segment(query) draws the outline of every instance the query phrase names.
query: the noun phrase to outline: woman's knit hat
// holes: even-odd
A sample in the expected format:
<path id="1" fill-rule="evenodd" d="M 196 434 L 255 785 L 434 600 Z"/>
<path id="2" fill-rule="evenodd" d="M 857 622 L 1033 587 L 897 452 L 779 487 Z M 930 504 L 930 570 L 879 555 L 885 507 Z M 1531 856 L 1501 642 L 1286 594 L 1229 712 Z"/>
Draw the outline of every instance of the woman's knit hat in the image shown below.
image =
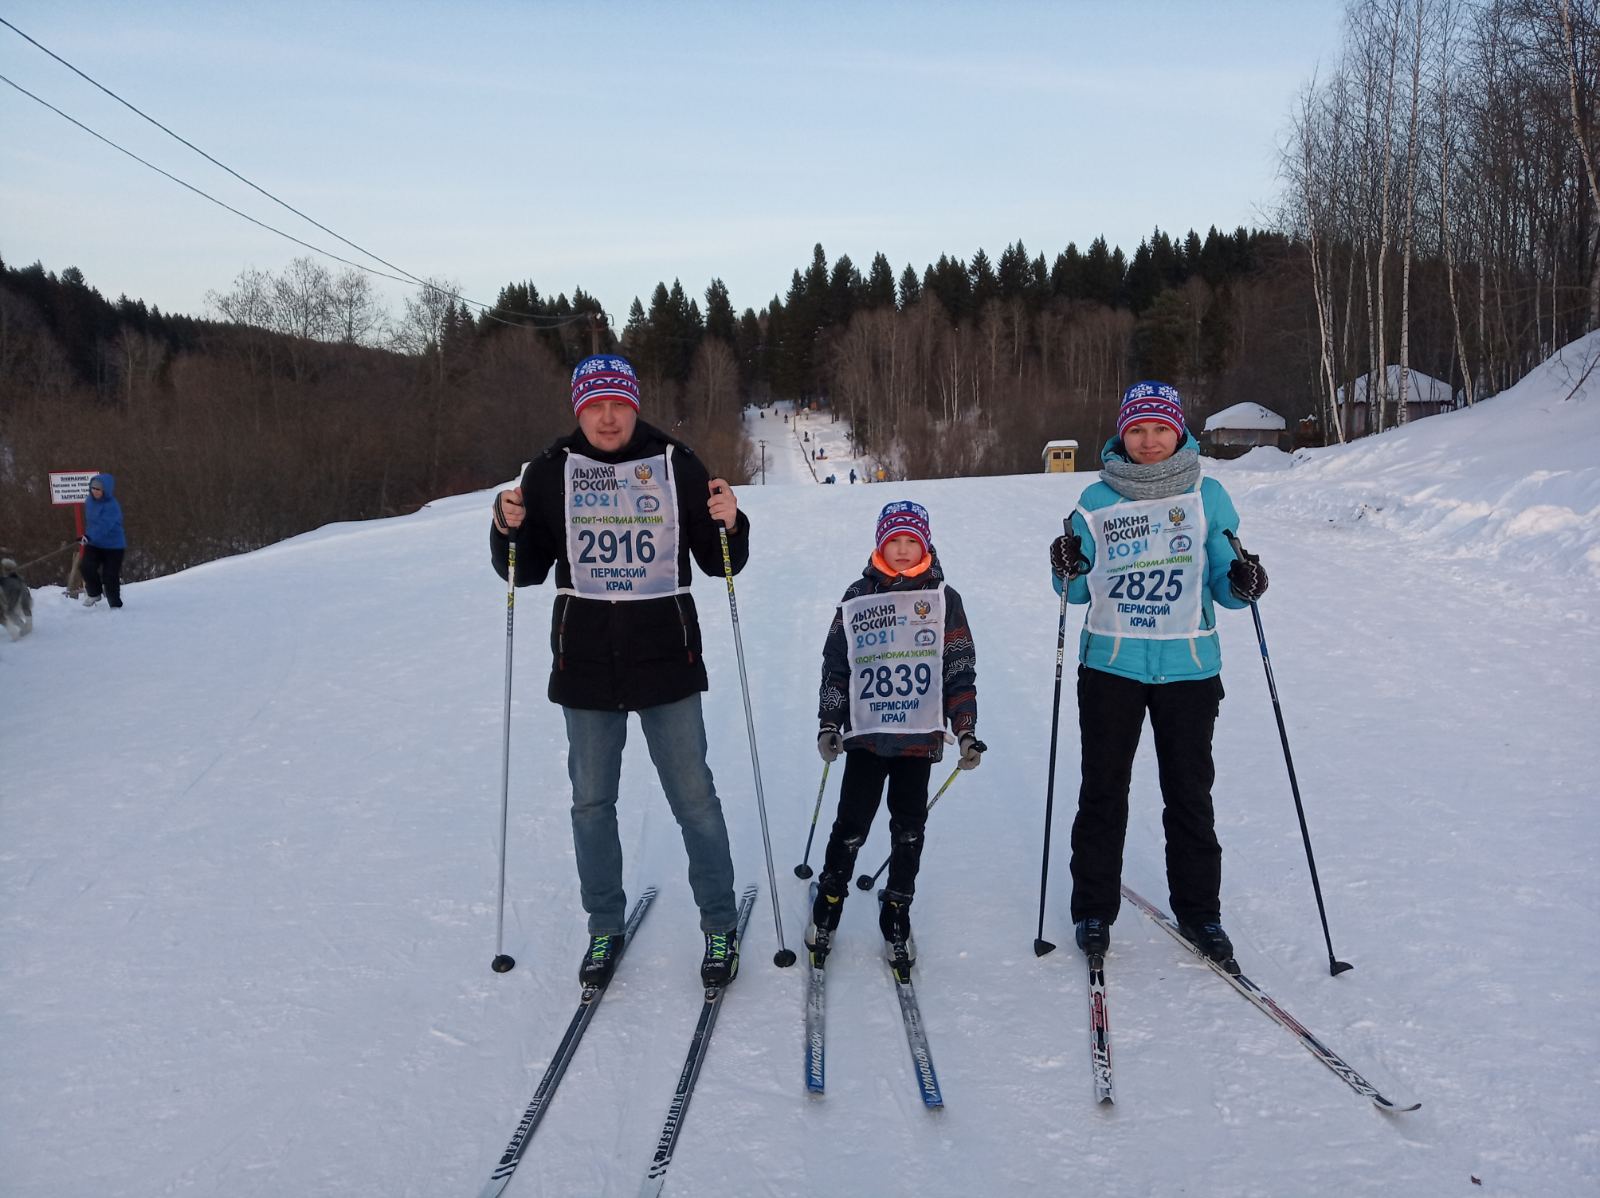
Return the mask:
<path id="1" fill-rule="evenodd" d="M 1182 438 L 1186 431 L 1181 398 L 1176 388 L 1168 384 L 1155 381 L 1141 381 L 1128 388 L 1122 399 L 1117 421 L 1117 434 L 1120 439 L 1128 427 L 1139 422 L 1152 421 L 1168 425 Z"/>

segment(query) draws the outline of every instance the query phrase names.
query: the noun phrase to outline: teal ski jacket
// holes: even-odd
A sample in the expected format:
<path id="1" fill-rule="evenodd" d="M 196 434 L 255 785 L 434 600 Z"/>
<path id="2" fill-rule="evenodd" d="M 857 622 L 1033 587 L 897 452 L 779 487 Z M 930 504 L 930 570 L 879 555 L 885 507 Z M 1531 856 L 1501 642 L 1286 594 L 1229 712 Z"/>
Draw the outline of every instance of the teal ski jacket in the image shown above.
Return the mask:
<path id="1" fill-rule="evenodd" d="M 1090 668 L 1152 684 L 1209 678 L 1221 673 L 1219 636 L 1202 634 L 1185 639 L 1163 640 L 1118 637 L 1091 633 L 1086 626 L 1079 634 L 1079 662 Z M 1202 477 L 1194 490 L 1200 494 L 1208 532 L 1203 548 L 1206 587 L 1202 597 L 1202 629 L 1215 629 L 1214 603 L 1236 610 L 1249 604 L 1233 595 L 1228 580 L 1228 568 L 1236 556 L 1224 533 L 1237 532 L 1238 514 L 1223 485 L 1214 478 Z M 1079 499 L 1079 508 L 1093 512 L 1127 501 L 1102 480 L 1089 486 Z M 1098 550 L 1080 511 L 1075 510 L 1070 519 L 1071 530 L 1081 538 L 1083 554 L 1093 568 Z M 1076 604 L 1090 604 L 1090 591 L 1084 576 L 1067 583 L 1067 601 Z M 1119 440 L 1111 439 L 1102 451 L 1102 460 L 1125 459 Z M 1181 448 L 1198 449 L 1198 444 L 1190 434 Z M 1058 594 L 1064 583 L 1052 573 L 1052 581 Z"/>

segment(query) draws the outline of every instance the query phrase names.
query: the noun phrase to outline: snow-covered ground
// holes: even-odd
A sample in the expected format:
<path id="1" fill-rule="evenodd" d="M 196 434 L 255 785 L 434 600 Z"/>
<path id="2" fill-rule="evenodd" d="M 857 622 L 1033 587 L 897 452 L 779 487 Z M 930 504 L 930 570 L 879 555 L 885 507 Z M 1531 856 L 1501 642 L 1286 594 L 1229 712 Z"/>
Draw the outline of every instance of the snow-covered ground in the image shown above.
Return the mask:
<path id="1" fill-rule="evenodd" d="M 737 588 L 788 945 L 799 944 L 804 885 L 795 877 L 817 788 L 813 682 L 831 606 L 866 558 L 878 505 L 904 495 L 921 501 L 978 639 L 983 768 L 959 779 L 933 817 L 915 912 L 923 1008 L 948 1109 L 922 1110 L 866 897 L 850 900 L 830 972 L 829 1095 L 808 1101 L 802 1083 L 801 970 L 778 971 L 729 616 L 719 579 L 698 584 L 710 672 L 711 751 L 743 879 L 762 883 L 741 978 L 730 992 L 668 1179 L 669 1194 L 1590 1195 L 1599 1191 L 1600 894 L 1593 721 L 1600 664 L 1600 386 L 1571 400 L 1550 371 L 1511 394 L 1344 449 L 1215 463 L 1273 580 L 1262 609 L 1338 953 L 1357 968 L 1331 979 L 1249 615 L 1223 613 L 1226 701 L 1216 736 L 1225 918 L 1247 972 L 1383 1090 L 1423 1109 L 1389 1117 L 1361 1100 L 1136 911 L 1124 909 L 1107 962 L 1118 1106 L 1091 1103 L 1084 970 L 1067 925 L 1066 837 L 1076 786 L 1076 708 L 1065 690 L 1047 932 L 1063 949 L 1033 956 L 1057 614 L 1044 549 L 1089 474 L 823 487 L 777 480 L 742 489 L 755 547 Z M 127 588 L 125 611 L 85 610 L 41 589 L 34 635 L 0 652 L 0 1194 L 74 1196 L 475 1195 L 505 1145 L 571 1012 L 584 936 L 571 860 L 561 722 L 544 697 L 548 587 L 519 594 L 506 939 L 518 968 L 493 975 L 505 590 L 486 562 L 487 493 L 447 499 L 404 519 L 330 527 L 262 551 Z M 630 890 L 663 889 L 508 1192 L 516 1196 L 632 1195 L 645 1173 L 697 1011 L 699 943 L 677 836 L 636 733 L 624 767 L 622 818 Z M 1165 900 L 1154 761 L 1140 756 L 1125 877 L 1151 898 Z M 886 851 L 880 826 L 860 859 L 874 869 Z"/>

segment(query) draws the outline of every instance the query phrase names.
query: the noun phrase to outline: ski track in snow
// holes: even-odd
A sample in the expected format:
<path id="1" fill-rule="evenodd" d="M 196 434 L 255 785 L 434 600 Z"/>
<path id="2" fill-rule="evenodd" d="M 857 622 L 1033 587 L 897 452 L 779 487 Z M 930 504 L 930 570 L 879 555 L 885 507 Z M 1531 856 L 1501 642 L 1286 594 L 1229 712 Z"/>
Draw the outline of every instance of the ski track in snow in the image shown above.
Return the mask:
<path id="1" fill-rule="evenodd" d="M 1338 954 L 1357 968 L 1331 979 L 1249 612 L 1221 612 L 1227 697 L 1216 733 L 1224 915 L 1247 973 L 1393 1099 L 1426 1104 L 1409 1116 L 1377 1113 L 1131 907 L 1116 922 L 1107 968 L 1117 1107 L 1092 1105 L 1085 972 L 1067 921 L 1069 832 L 1076 794 L 1076 714 L 1070 673 L 1064 689 L 1047 934 L 1061 949 L 1033 957 L 1057 607 L 1044 550 L 1089 474 L 821 487 L 796 481 L 740 489 L 754 524 L 753 560 L 737 584 L 787 945 L 799 949 L 805 921 L 799 862 L 822 768 L 813 751 L 817 662 L 833 603 L 864 563 L 880 503 L 905 496 L 925 503 L 952 583 L 966 599 L 978 646 L 983 768 L 958 780 L 932 817 L 917 900 L 918 990 L 948 1109 L 922 1110 L 868 894 L 852 893 L 829 969 L 828 1096 L 809 1100 L 802 1084 L 802 970 L 772 967 L 773 930 L 728 611 L 720 579 L 696 581 L 713 687 L 705 702 L 741 882 L 761 882 L 740 979 L 729 993 L 667 1180 L 669 1195 L 1067 1193 L 1094 1183 L 1100 1194 L 1581 1195 L 1600 1189 L 1597 915 L 1592 714 L 1600 659 L 1595 532 L 1561 514 L 1591 510 L 1599 429 L 1591 412 L 1560 408 L 1551 386 L 1516 410 L 1514 396 L 1297 463 L 1274 453 L 1217 465 L 1273 582 L 1261 608 Z M 505 591 L 486 563 L 487 493 L 441 500 L 411 518 L 324 529 L 259 552 L 128 588 L 124 612 L 86 611 L 41 588 L 34 636 L 0 649 L 9 712 L 0 739 L 0 1131 L 0 1194 L 90 1196 L 475 1194 L 503 1149 L 572 1011 L 584 932 L 571 857 L 562 725 L 544 696 L 549 585 L 518 593 L 506 935 L 517 969 L 492 975 Z M 662 887 L 508 1192 L 517 1196 L 631 1195 L 644 1177 L 699 1007 L 699 939 L 678 839 L 635 724 L 624 764 L 621 818 L 630 889 Z M 1125 873 L 1130 884 L 1165 904 L 1159 805 L 1148 742 L 1137 761 Z M 1482 428 L 1565 421 L 1494 457 Z M 1444 506 L 1490 519 L 1494 536 L 1429 517 Z M 818 865 L 839 783 L 833 770 L 811 858 Z M 857 864 L 874 870 L 887 851 L 882 816 Z M 798 447 L 780 469 L 810 473 Z"/>

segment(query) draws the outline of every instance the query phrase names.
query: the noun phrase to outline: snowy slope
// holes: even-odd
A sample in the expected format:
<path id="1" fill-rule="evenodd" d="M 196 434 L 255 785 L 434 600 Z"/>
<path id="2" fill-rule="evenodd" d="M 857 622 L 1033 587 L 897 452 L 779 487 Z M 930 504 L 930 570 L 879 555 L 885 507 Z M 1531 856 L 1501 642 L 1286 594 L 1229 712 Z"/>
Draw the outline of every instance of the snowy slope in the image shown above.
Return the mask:
<path id="1" fill-rule="evenodd" d="M 773 968 L 774 935 L 729 620 L 720 580 L 697 583 L 712 680 L 707 715 L 742 879 L 763 884 L 742 975 L 729 997 L 668 1181 L 671 1195 L 1101 1193 L 1109 1195 L 1581 1195 L 1600 1189 L 1592 1100 L 1600 1089 L 1600 909 L 1592 727 L 1600 642 L 1595 506 L 1600 390 L 1567 402 L 1551 381 L 1345 449 L 1216 464 L 1273 579 L 1262 608 L 1339 955 L 1357 968 L 1331 980 L 1248 613 L 1223 614 L 1226 700 L 1216 738 L 1225 917 L 1248 973 L 1385 1091 L 1426 1105 L 1405 1117 L 1377 1113 L 1135 911 L 1123 910 L 1108 963 L 1118 1107 L 1091 1104 L 1084 969 L 1069 942 L 1066 839 L 1075 790 L 1075 701 L 1066 688 L 1047 932 L 1063 949 L 1033 957 L 1057 611 L 1043 549 L 1090 474 L 827 487 L 773 482 L 741 490 L 756 536 L 738 591 L 788 945 L 798 945 L 804 885 L 794 878 L 817 788 L 813 683 L 831 605 L 865 559 L 877 506 L 892 496 L 921 500 L 978 640 L 983 768 L 958 780 L 933 818 L 916 909 L 923 1007 L 949 1109 L 921 1110 L 867 899 L 851 899 L 831 969 L 829 1095 L 812 1102 L 802 1092 L 801 971 Z M 505 591 L 486 564 L 487 495 L 469 495 L 391 521 L 335 526 L 259 552 L 127 588 L 124 612 L 84 611 L 41 589 L 33 637 L 0 645 L 0 1078 L 0 1193 L 10 1196 L 475 1195 L 511 1133 L 571 1011 L 583 931 L 570 855 L 561 721 L 543 696 L 549 587 L 518 595 L 507 943 L 517 970 L 492 975 Z M 636 733 L 624 769 L 622 820 L 630 889 L 664 888 L 509 1191 L 524 1196 L 633 1195 L 649 1161 L 698 1005 L 698 936 L 675 831 Z M 1125 876 L 1149 897 L 1165 901 L 1153 760 L 1140 756 Z M 861 859 L 874 869 L 886 850 L 879 827 Z"/>
<path id="2" fill-rule="evenodd" d="M 856 454 L 850 438 L 850 424 L 826 411 L 812 413 L 785 400 L 764 408 L 748 407 L 743 410 L 744 429 L 755 450 L 751 460 L 755 464 L 754 481 L 761 484 L 760 465 L 764 457 L 766 469 L 765 481 L 768 485 L 807 482 L 825 483 L 831 475 L 837 485 L 850 485 L 852 469 L 859 484 L 870 482 L 879 463 L 869 456 Z M 758 446 L 760 441 L 766 441 L 764 450 Z M 819 450 L 823 456 L 813 457 Z"/>
<path id="3" fill-rule="evenodd" d="M 1600 426 L 1600 332 L 1569 345 L 1511 389 L 1474 407 L 1417 420 L 1401 431 L 1299 455 L 1290 473 L 1259 484 L 1253 500 L 1340 527 L 1372 523 L 1417 542 L 1418 550 L 1450 558 L 1470 572 L 1488 566 L 1492 576 L 1525 568 L 1551 573 L 1587 589 L 1600 579 L 1600 464 L 1596 460 Z M 1274 450 L 1258 449 L 1237 462 L 1241 468 L 1271 472 L 1292 462 Z M 1511 577 L 1517 590 L 1537 582 Z"/>

